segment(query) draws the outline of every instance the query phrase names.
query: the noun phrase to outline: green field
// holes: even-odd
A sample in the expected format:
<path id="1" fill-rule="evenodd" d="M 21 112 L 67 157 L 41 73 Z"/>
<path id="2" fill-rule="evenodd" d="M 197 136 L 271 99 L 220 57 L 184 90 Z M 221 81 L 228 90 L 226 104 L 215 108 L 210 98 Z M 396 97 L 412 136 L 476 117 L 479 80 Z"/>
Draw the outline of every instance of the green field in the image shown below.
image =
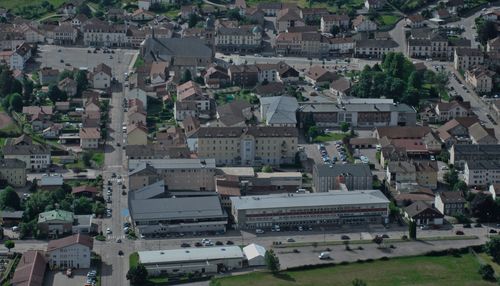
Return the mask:
<path id="1" fill-rule="evenodd" d="M 315 137 L 313 141 L 316 142 L 320 142 L 337 141 L 342 140 L 349 134 L 337 133 L 327 133 L 324 135 L 322 135 Z"/>
<path id="2" fill-rule="evenodd" d="M 9 9 L 13 9 L 17 7 L 31 5 L 35 5 L 39 4 L 43 2 L 43 0 L 0 0 L 0 7 L 1 7 Z M 66 1 L 63 0 L 46 0 L 50 3 L 55 7 L 59 7 L 59 6 Z"/>
<path id="3" fill-rule="evenodd" d="M 329 3 L 304 0 L 284 0 L 280 1 L 276 0 L 247 0 L 246 3 L 250 6 L 255 6 L 261 2 L 274 2 L 293 3 L 297 4 L 297 6 L 305 8 L 305 7 L 320 8 L 327 8 L 331 12 L 335 12 L 339 9 L 337 5 L 330 5 Z M 364 3 L 364 0 L 352 0 L 345 4 L 339 3 L 342 4 L 339 8 L 354 8 L 358 9 L 362 7 Z"/>
<path id="4" fill-rule="evenodd" d="M 396 24 L 399 19 L 401 19 L 397 16 L 388 14 L 384 14 L 377 17 L 377 22 L 384 26 L 388 26 Z"/>
<path id="5" fill-rule="evenodd" d="M 477 286 L 498 285 L 495 283 L 483 281 L 478 273 L 479 263 L 472 254 L 466 254 L 459 257 L 448 256 L 434 257 L 421 256 L 413 257 L 397 258 L 385 261 L 358 263 L 301 271 L 285 271 L 275 275 L 268 273 L 260 272 L 217 279 L 214 285 L 221 286 L 290 286 L 321 286 L 325 285 L 346 286 L 351 286 L 354 279 L 362 279 L 370 286 L 396 286 L 411 285 L 440 286 L 444 285 L 463 286 Z"/>

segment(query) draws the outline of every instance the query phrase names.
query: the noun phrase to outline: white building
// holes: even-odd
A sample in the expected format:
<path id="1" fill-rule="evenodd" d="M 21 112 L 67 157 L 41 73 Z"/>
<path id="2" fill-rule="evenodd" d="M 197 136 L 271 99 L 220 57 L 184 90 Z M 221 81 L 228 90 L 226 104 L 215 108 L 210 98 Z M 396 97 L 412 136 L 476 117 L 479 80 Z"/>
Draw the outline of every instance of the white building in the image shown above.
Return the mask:
<path id="1" fill-rule="evenodd" d="M 173 273 L 179 274 L 184 273 L 192 273 L 196 272 L 203 273 L 216 273 L 222 270 L 230 270 L 242 268 L 244 254 L 239 246 L 225 246 L 221 247 L 209 247 L 199 248 L 177 249 L 153 251 L 138 251 L 139 261 L 146 267 L 149 275 L 154 276 Z"/>
<path id="2" fill-rule="evenodd" d="M 94 68 L 93 72 L 91 75 L 91 79 L 93 84 L 93 88 L 100 89 L 106 89 L 110 87 L 111 86 L 111 82 L 112 76 L 111 67 L 101 63 L 102 64 L 100 64 Z"/>
<path id="3" fill-rule="evenodd" d="M 90 268 L 91 253 L 93 246 L 93 240 L 90 236 L 82 234 L 74 234 L 74 235 L 59 239 L 49 241 L 47 248 L 46 255 L 50 267 L 53 268 L 65 269 L 69 267 L 80 268 Z"/>
<path id="4" fill-rule="evenodd" d="M 493 160 L 479 160 L 477 161 L 466 161 L 464 169 L 464 179 L 465 183 L 469 186 L 487 186 L 491 184 L 500 184 L 500 162 Z"/>
<path id="5" fill-rule="evenodd" d="M 266 265 L 265 258 L 266 253 L 266 249 L 263 247 L 254 243 L 251 244 L 246 246 L 243 249 L 244 254 L 248 262 L 249 267 L 250 266 L 261 266 Z"/>
<path id="6" fill-rule="evenodd" d="M 36 170 L 44 170 L 50 165 L 51 161 L 51 157 L 50 150 L 44 146 L 36 144 L 30 145 L 7 145 L 3 147 L 4 158 L 9 159 L 18 159 L 26 163 L 26 168 L 33 171 Z"/>

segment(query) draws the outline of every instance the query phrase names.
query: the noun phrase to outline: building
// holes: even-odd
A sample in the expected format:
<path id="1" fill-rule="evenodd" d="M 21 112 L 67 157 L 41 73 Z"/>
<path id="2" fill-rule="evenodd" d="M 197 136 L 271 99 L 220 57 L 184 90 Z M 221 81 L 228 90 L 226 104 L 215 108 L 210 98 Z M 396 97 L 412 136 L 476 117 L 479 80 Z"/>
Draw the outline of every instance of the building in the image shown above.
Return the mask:
<path id="1" fill-rule="evenodd" d="M 375 10 L 383 8 L 384 4 L 385 6 L 385 1 L 381 0 L 365 0 L 364 5 L 365 8 L 369 10 Z"/>
<path id="2" fill-rule="evenodd" d="M 331 165 L 315 164 L 313 168 L 313 184 L 315 192 L 328 192 L 332 190 L 342 190 L 341 184 L 345 185 L 348 190 L 371 190 L 373 187 L 373 176 L 368 164 L 337 164 Z"/>
<path id="3" fill-rule="evenodd" d="M 491 93 L 493 86 L 493 80 L 496 73 L 492 71 L 481 66 L 477 66 L 465 72 L 465 78 L 466 82 L 473 86 L 475 91 L 479 93 Z"/>
<path id="4" fill-rule="evenodd" d="M 454 69 L 459 70 L 465 71 L 475 66 L 475 65 L 479 65 L 483 64 L 484 60 L 484 56 L 481 50 L 472 48 L 461 48 L 455 49 L 454 56 Z"/>
<path id="5" fill-rule="evenodd" d="M 245 65 L 233 65 L 229 66 L 228 70 L 228 74 L 230 78 L 231 84 L 243 87 L 251 87 L 255 86 L 258 81 L 258 76 L 259 72 L 257 66 L 253 65 L 249 65 L 243 64 Z"/>
<path id="6" fill-rule="evenodd" d="M 164 250 L 154 251 L 139 251 L 138 254 L 140 263 L 144 265 L 149 275 L 156 276 L 168 274 L 207 273 L 218 273 L 221 271 L 227 271 L 242 268 L 244 257 L 242 250 L 239 246 L 224 246 L 222 247 L 214 247 Z"/>
<path id="7" fill-rule="evenodd" d="M 91 258 L 91 254 L 93 247 L 93 238 L 87 235 L 78 233 L 64 238 L 54 240 L 50 240 L 47 246 L 46 256 L 51 269 L 84 268 L 90 268 Z"/>
<path id="8" fill-rule="evenodd" d="M 296 98 L 289 96 L 279 96 L 275 97 L 260 97 L 260 104 L 261 102 L 260 108 L 261 122 L 265 122 L 266 126 L 283 127 L 294 127 L 297 125 L 297 121 L 296 112 L 299 106 Z"/>
<path id="9" fill-rule="evenodd" d="M 276 16 L 275 23 L 275 25 L 276 31 L 281 32 L 285 31 L 289 28 L 297 27 L 301 27 L 305 26 L 305 24 L 304 19 L 302 19 L 300 10 L 299 9 L 294 7 L 295 8 L 286 8 L 279 10 Z"/>
<path id="10" fill-rule="evenodd" d="M 78 30 L 70 23 L 63 23 L 59 25 L 53 30 L 53 36 L 54 44 L 59 45 L 71 45 L 75 44 L 78 34 Z"/>
<path id="11" fill-rule="evenodd" d="M 262 29 L 258 26 L 244 26 L 240 27 L 233 28 L 225 27 L 220 27 L 216 30 L 215 37 L 215 47 L 217 51 L 226 52 L 257 52 L 261 50 L 262 36 Z"/>
<path id="12" fill-rule="evenodd" d="M 443 214 L 447 216 L 453 216 L 462 215 L 465 213 L 465 209 L 466 201 L 461 191 L 446 191 L 437 194 L 435 198 L 435 207 Z"/>
<path id="13" fill-rule="evenodd" d="M 482 187 L 500 183 L 500 162 L 496 160 L 477 160 L 473 161 L 466 161 L 464 168 L 464 180 L 467 185 L 470 186 Z"/>
<path id="14" fill-rule="evenodd" d="M 367 190 L 364 191 L 311 193 L 303 194 L 299 193 L 258 196 L 251 196 L 231 197 L 231 211 L 236 227 L 240 229 L 271 228 L 277 225 L 287 227 L 306 225 L 333 225 L 381 223 L 388 217 L 389 200 L 378 190 Z"/>
<path id="15" fill-rule="evenodd" d="M 492 128 L 487 128 L 482 125 L 478 122 L 471 125 L 468 129 L 469 134 L 470 138 L 472 144 L 497 144 L 497 140 L 495 134 L 495 130 Z"/>
<path id="16" fill-rule="evenodd" d="M 11 281 L 9 282 L 14 286 L 41 286 L 43 285 L 47 262 L 43 251 L 35 250 L 29 250 L 24 252 L 18 263 Z"/>
<path id="17" fill-rule="evenodd" d="M 378 27 L 376 23 L 372 21 L 366 16 L 362 15 L 358 15 L 352 22 L 353 29 L 357 32 L 366 32 L 373 31 L 377 30 Z"/>
<path id="18" fill-rule="evenodd" d="M 274 165 L 294 163 L 296 151 L 297 153 L 298 129 L 290 127 L 253 127 L 201 127 L 188 137 L 187 141 L 189 149 L 197 154 L 199 158 L 215 158 L 217 165 L 250 165 L 250 166 L 267 164 Z"/>
<path id="19" fill-rule="evenodd" d="M 243 247 L 243 252 L 247 261 L 249 266 L 262 266 L 266 265 L 265 258 L 266 253 L 266 249 L 262 246 L 253 243 Z"/>
<path id="20" fill-rule="evenodd" d="M 17 159 L 24 162 L 26 165 L 26 169 L 33 171 L 38 171 L 47 169 L 51 162 L 51 155 L 50 150 L 46 147 L 42 145 L 36 144 L 29 145 L 8 145 L 4 146 L 2 151 L 5 159 Z"/>
<path id="21" fill-rule="evenodd" d="M 43 85 L 49 85 L 52 83 L 56 83 L 59 75 L 59 70 L 51 68 L 52 67 L 44 67 L 38 72 L 39 76 L 40 83 Z"/>
<path id="22" fill-rule="evenodd" d="M 439 102 L 435 107 L 435 111 L 438 121 L 445 122 L 457 117 L 465 117 L 473 115 L 471 108 L 470 102 L 450 101 L 452 102 Z"/>
<path id="23" fill-rule="evenodd" d="M 246 101 L 242 100 L 235 100 L 231 102 L 217 107 L 217 117 L 218 121 L 222 126 L 229 127 L 233 127 L 237 126 L 241 127 L 246 126 L 246 122 L 253 118 L 252 108 L 253 108 L 251 104 Z"/>
<path id="24" fill-rule="evenodd" d="M 325 15 L 321 17 L 320 24 L 320 29 L 322 33 L 330 33 L 333 26 L 340 27 L 338 28 L 346 30 L 345 29 L 349 28 L 349 24 L 350 20 L 349 16 L 345 14 L 334 14 L 330 15 Z"/>
<path id="25" fill-rule="evenodd" d="M 72 228 L 74 221 L 74 213 L 62 210 L 53 210 L 51 211 L 43 212 L 39 214 L 38 219 L 38 227 L 41 233 L 46 234 L 50 236 L 58 236 L 72 232 Z"/>
<path id="26" fill-rule="evenodd" d="M 140 123 L 135 123 L 128 126 L 127 129 L 127 144 L 132 145 L 147 145 L 148 141 L 148 130 L 146 126 L 143 123 L 139 122 Z"/>
<path id="27" fill-rule="evenodd" d="M 112 23 L 112 24 L 102 21 L 93 18 L 83 25 L 82 31 L 84 44 L 85 46 L 106 47 L 123 47 L 128 46 L 128 40 L 126 35 L 127 31 L 127 27 L 124 25 Z"/>
<path id="28" fill-rule="evenodd" d="M 420 28 L 424 27 L 425 23 L 425 19 L 422 15 L 417 13 L 409 16 L 406 19 L 406 23 L 413 29 Z"/>
<path id="29" fill-rule="evenodd" d="M 228 221 L 227 216 L 221 205 L 218 196 L 214 193 L 206 193 L 183 197 L 179 195 L 166 198 L 161 198 L 131 199 L 129 204 L 130 214 L 136 228 L 141 234 L 148 235 L 167 233 L 182 233 L 205 232 L 209 231 L 218 232 L 225 232 Z"/>
<path id="30" fill-rule="evenodd" d="M 215 190 L 214 182 L 215 168 L 215 159 L 150 159 L 144 160 L 129 160 L 129 170 L 133 170 L 129 174 L 129 186 L 130 190 L 135 190 L 149 185 L 162 179 L 164 180 L 166 185 L 169 190 L 184 190 L 211 191 Z"/>
<path id="31" fill-rule="evenodd" d="M 319 86 L 324 84 L 328 84 L 328 85 L 333 81 L 339 78 L 339 77 L 336 73 L 332 72 L 329 71 L 319 66 L 312 66 L 307 72 L 305 75 L 305 80 L 310 83 Z"/>
<path id="32" fill-rule="evenodd" d="M 18 159 L 0 159 L 0 182 L 4 182 L 14 187 L 24 187 L 26 184 L 26 163 Z"/>
<path id="33" fill-rule="evenodd" d="M 102 63 L 95 67 L 93 71 L 90 75 L 91 83 L 92 81 L 93 88 L 98 89 L 106 89 L 110 87 L 111 86 L 112 74 L 111 67 L 108 66 Z"/>
<path id="34" fill-rule="evenodd" d="M 65 78 L 58 83 L 58 87 L 61 91 L 66 92 L 66 94 L 70 97 L 72 97 L 76 95 L 77 91 L 77 85 L 76 81 L 70 78 Z"/>
<path id="35" fill-rule="evenodd" d="M 97 149 L 99 146 L 99 141 L 101 137 L 101 132 L 100 134 L 99 128 L 91 127 L 87 127 L 89 128 L 81 128 L 79 132 L 80 142 L 80 147 L 83 149 Z"/>
<path id="36" fill-rule="evenodd" d="M 356 42 L 354 50 L 355 57 L 376 58 L 382 58 L 382 55 L 386 54 L 390 52 L 396 52 L 396 48 L 399 46 L 394 40 L 390 39 L 366 39 L 357 41 Z"/>
<path id="37" fill-rule="evenodd" d="M 472 145 L 458 144 L 457 145 L 453 145 L 450 151 L 450 163 L 459 168 L 464 167 L 466 162 L 481 161 L 485 161 L 489 160 L 492 161 L 496 161 L 500 160 L 500 145 L 494 144 L 476 144 Z"/>
<path id="38" fill-rule="evenodd" d="M 405 208 L 404 209 L 404 213 L 406 218 L 414 222 L 418 225 L 442 225 L 444 216 L 442 213 L 433 206 L 426 203 L 422 201 L 417 201 Z"/>

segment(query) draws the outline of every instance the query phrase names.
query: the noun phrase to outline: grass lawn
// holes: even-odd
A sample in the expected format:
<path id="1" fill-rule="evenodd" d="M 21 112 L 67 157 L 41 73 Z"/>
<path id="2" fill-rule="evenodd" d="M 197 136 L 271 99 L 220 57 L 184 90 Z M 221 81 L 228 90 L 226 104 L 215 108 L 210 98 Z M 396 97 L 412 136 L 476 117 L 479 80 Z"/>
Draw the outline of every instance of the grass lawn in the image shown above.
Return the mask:
<path id="1" fill-rule="evenodd" d="M 135 253 L 130 254 L 129 259 L 129 265 L 130 267 L 135 266 L 137 265 L 139 261 L 139 257 L 137 252 L 133 252 Z"/>
<path id="2" fill-rule="evenodd" d="M 314 138 L 314 142 L 320 142 L 337 141 L 342 140 L 349 134 L 345 133 L 326 133 L 325 135 L 321 135 Z"/>
<path id="3" fill-rule="evenodd" d="M 344 266 L 340 265 L 316 269 L 299 271 L 285 271 L 275 275 L 265 272 L 259 272 L 243 275 L 216 279 L 220 286 L 278 286 L 282 285 L 307 286 L 311 285 L 320 286 L 324 285 L 347 286 L 352 285 L 352 281 L 357 278 L 364 280 L 369 286 L 395 286 L 412 285 L 439 286 L 443 285 L 464 286 L 474 285 L 479 286 L 496 285 L 496 283 L 483 281 L 477 271 L 480 265 L 476 258 L 469 253 L 460 257 L 445 256 L 439 257 L 430 257 L 422 256 L 414 257 L 396 258 L 386 261 L 378 261 L 370 263 L 355 263 Z"/>
<path id="4" fill-rule="evenodd" d="M 384 14 L 377 17 L 377 20 L 381 25 L 386 26 L 394 25 L 399 19 L 399 17 L 394 15 L 388 14 Z"/>
<path id="5" fill-rule="evenodd" d="M 139 55 L 136 59 L 136 60 L 133 67 L 136 68 L 138 68 L 144 66 L 145 63 L 143 58 L 140 56 Z"/>
<path id="6" fill-rule="evenodd" d="M 100 151 L 98 152 L 94 152 L 91 158 L 91 160 L 95 162 L 99 167 L 103 166 L 104 160 L 104 152 Z"/>

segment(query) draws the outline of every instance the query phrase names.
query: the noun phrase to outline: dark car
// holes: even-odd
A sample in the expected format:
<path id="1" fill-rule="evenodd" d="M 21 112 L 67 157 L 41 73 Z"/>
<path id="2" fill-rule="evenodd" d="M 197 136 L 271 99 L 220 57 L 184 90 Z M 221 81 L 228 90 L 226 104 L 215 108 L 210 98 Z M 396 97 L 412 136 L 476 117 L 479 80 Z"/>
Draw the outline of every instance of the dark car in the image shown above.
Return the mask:
<path id="1" fill-rule="evenodd" d="M 343 240 L 349 240 L 350 238 L 350 237 L 346 235 L 342 235 L 341 238 Z"/>
<path id="2" fill-rule="evenodd" d="M 469 223 L 467 223 L 462 226 L 465 228 L 471 228 L 471 224 Z"/>
<path id="3" fill-rule="evenodd" d="M 459 230 L 457 232 L 456 230 L 456 235 L 464 235 L 464 232 Z"/>
<path id="4" fill-rule="evenodd" d="M 216 244 L 218 246 L 224 245 L 223 242 L 219 241 L 216 241 L 215 245 Z"/>
<path id="5" fill-rule="evenodd" d="M 473 226 L 477 228 L 479 227 L 482 227 L 482 224 L 481 223 L 477 223 Z"/>
<path id="6" fill-rule="evenodd" d="M 190 247 L 190 244 L 186 243 L 182 243 L 181 246 L 181 247 L 185 248 L 186 247 Z"/>
<path id="7" fill-rule="evenodd" d="M 123 256 L 124 254 L 122 250 L 119 250 L 118 253 L 119 256 Z"/>
<path id="8" fill-rule="evenodd" d="M 230 240 L 229 240 L 225 243 L 228 245 L 234 245 L 234 242 Z"/>
<path id="9" fill-rule="evenodd" d="M 197 247 L 202 247 L 203 246 L 202 243 L 198 242 L 196 242 L 195 245 Z"/>
<path id="10" fill-rule="evenodd" d="M 382 238 L 389 238 L 389 235 L 385 234 L 384 235 L 383 233 Z"/>
<path id="11" fill-rule="evenodd" d="M 492 229 L 490 229 L 489 233 L 495 234 L 498 232 L 496 230 Z"/>

